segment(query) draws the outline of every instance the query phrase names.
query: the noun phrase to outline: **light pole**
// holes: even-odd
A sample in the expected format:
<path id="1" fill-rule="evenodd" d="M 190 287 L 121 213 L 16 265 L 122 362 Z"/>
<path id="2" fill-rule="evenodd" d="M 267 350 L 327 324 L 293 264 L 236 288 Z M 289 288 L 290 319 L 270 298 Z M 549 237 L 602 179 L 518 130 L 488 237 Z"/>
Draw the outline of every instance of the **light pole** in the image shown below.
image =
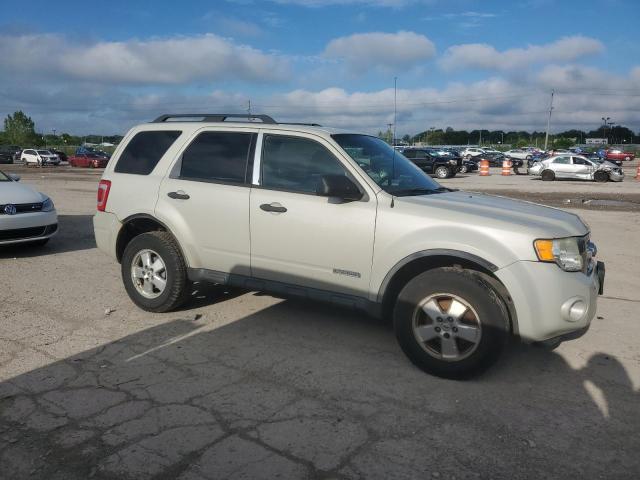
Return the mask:
<path id="1" fill-rule="evenodd" d="M 606 139 L 608 144 L 607 127 L 607 123 L 610 119 L 610 117 L 601 117 L 601 118 L 603 122 L 603 133 Z"/>

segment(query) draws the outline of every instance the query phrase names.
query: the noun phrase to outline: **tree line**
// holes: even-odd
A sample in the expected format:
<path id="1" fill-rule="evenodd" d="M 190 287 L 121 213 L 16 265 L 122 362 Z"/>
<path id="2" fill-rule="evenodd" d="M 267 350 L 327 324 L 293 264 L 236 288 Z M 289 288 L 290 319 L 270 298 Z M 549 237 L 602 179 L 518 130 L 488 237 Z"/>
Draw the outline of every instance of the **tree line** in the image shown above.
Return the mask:
<path id="1" fill-rule="evenodd" d="M 80 145 L 84 143 L 99 143 L 106 142 L 116 144 L 120 142 L 123 137 L 119 135 L 104 136 L 98 135 L 94 135 L 78 136 L 63 132 L 59 134 L 36 132 L 34 120 L 21 111 L 17 111 L 13 114 L 8 115 L 4 120 L 4 130 L 0 132 L 0 144 L 39 147 L 47 145 Z"/>
<path id="2" fill-rule="evenodd" d="M 506 144 L 519 147 L 531 145 L 544 146 L 545 132 L 537 131 L 530 132 L 526 131 L 480 130 L 454 130 L 451 126 L 445 129 L 429 129 L 412 136 L 407 134 L 401 139 L 407 143 L 422 143 L 434 145 L 495 145 Z M 588 131 L 573 129 L 550 135 L 549 140 L 552 146 L 558 148 L 566 148 L 576 144 L 584 144 L 587 138 L 606 138 L 610 144 L 640 144 L 640 136 L 627 127 L 621 125 L 613 126 L 604 126 Z M 390 131 L 379 131 L 378 136 L 388 141 L 392 139 Z"/>

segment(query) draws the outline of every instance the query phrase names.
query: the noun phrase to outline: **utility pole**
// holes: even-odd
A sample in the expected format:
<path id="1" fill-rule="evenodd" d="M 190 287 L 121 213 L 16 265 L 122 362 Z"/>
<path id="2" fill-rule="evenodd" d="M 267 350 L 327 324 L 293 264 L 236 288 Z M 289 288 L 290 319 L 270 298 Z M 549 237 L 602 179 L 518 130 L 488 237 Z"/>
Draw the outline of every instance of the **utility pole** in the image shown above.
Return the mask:
<path id="1" fill-rule="evenodd" d="M 552 90 L 550 104 L 549 113 L 546 131 L 544 149 L 546 152 L 548 145 L 548 139 L 549 135 L 550 123 L 553 107 L 554 90 Z"/>
<path id="2" fill-rule="evenodd" d="M 247 110 L 248 114 L 248 119 L 251 123 L 252 119 L 251 116 L 251 101 L 249 98 L 248 102 L 248 106 Z"/>
<path id="3" fill-rule="evenodd" d="M 395 143 L 396 139 L 396 126 L 397 120 L 396 122 L 397 110 L 397 77 L 394 77 L 394 107 L 393 128 L 393 134 L 392 147 Z"/>

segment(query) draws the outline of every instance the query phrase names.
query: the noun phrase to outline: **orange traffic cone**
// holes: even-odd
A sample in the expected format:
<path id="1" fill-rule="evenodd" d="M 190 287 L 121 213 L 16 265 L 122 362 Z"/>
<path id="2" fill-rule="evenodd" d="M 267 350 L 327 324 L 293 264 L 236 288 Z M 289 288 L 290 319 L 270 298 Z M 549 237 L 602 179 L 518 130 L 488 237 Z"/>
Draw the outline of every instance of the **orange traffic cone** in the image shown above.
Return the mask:
<path id="1" fill-rule="evenodd" d="M 480 170 L 479 176 L 488 176 L 490 175 L 489 170 L 489 161 L 485 159 L 483 159 L 479 161 L 480 165 L 479 172 Z"/>
<path id="2" fill-rule="evenodd" d="M 639 161 L 636 172 L 635 180 L 640 181 L 640 163 Z"/>
<path id="3" fill-rule="evenodd" d="M 512 164 L 511 160 L 507 159 L 504 159 L 503 162 L 501 175 L 503 176 L 507 176 L 511 175 L 511 170 Z"/>

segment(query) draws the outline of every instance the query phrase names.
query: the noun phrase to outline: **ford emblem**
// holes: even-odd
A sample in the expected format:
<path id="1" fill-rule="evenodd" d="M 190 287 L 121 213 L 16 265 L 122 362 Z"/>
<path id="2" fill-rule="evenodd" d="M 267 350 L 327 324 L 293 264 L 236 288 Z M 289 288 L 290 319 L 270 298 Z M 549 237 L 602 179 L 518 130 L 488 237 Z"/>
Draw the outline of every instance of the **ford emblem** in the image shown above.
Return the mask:
<path id="1" fill-rule="evenodd" d="M 4 213 L 8 215 L 15 215 L 17 211 L 15 205 L 9 204 L 8 204 L 4 206 Z"/>

